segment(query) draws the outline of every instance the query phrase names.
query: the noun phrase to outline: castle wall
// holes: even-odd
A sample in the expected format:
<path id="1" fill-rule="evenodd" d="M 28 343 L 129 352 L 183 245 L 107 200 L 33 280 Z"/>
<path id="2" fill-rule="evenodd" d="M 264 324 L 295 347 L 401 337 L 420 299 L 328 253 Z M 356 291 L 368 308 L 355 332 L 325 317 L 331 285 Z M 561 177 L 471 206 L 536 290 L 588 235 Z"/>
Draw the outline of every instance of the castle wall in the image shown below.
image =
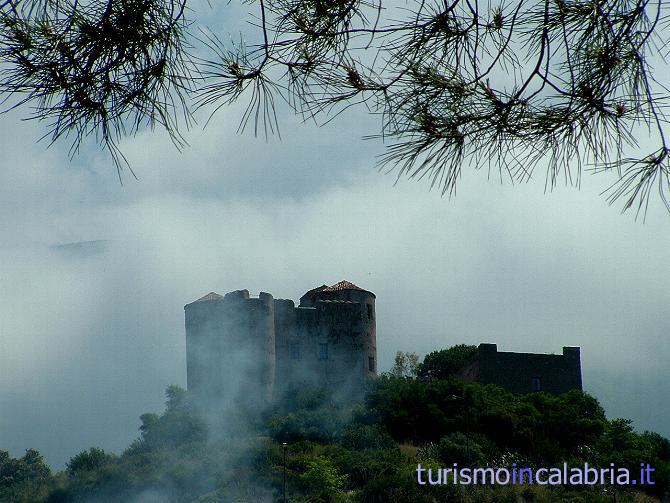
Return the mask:
<path id="1" fill-rule="evenodd" d="M 286 313 L 284 317 L 290 319 L 294 331 L 286 333 L 286 337 L 277 339 L 277 395 L 291 388 L 323 388 L 347 395 L 359 395 L 363 392 L 368 373 L 364 366 L 366 348 L 360 312 L 361 307 L 358 303 L 328 300 L 318 302 L 314 308 L 299 307 L 294 309 L 292 315 Z"/>
<path id="2" fill-rule="evenodd" d="M 271 295 L 262 292 L 257 300 L 249 298 L 248 290 L 241 290 L 222 297 L 200 300 L 185 306 L 186 343 L 187 347 L 187 385 L 196 400 L 206 402 L 208 406 L 225 407 L 232 405 L 244 409 L 259 409 L 268 404 L 272 398 L 275 374 L 274 302 Z"/>
<path id="3" fill-rule="evenodd" d="M 275 335 L 275 354 L 276 358 L 275 383 L 274 393 L 275 397 L 280 397 L 285 393 L 295 379 L 295 367 L 303 355 L 305 349 L 298 339 L 297 334 L 297 314 L 293 300 L 276 299 L 275 302 L 274 313 Z"/>
<path id="4" fill-rule="evenodd" d="M 316 341 L 318 345 L 319 354 L 315 361 L 322 385 L 328 389 L 341 391 L 347 394 L 359 394 L 362 390 L 363 379 L 362 350 L 362 334 L 360 321 L 359 308 L 357 304 L 344 301 L 332 300 L 322 300 L 317 305 L 318 320 Z"/>
<path id="5" fill-rule="evenodd" d="M 322 316 L 322 331 L 327 331 L 332 334 L 336 345 L 343 339 L 337 336 L 346 332 L 351 338 L 346 339 L 340 355 L 344 362 L 343 367 L 350 365 L 351 369 L 355 368 L 356 379 L 363 384 L 368 379 L 374 378 L 377 373 L 375 297 L 373 293 L 362 290 L 343 290 L 329 291 L 317 292 L 317 306 L 342 303 L 352 307 L 344 308 L 348 313 L 341 319 L 326 315 Z"/>
<path id="6" fill-rule="evenodd" d="M 185 307 L 186 348 L 187 360 L 187 388 L 191 391 L 211 396 L 215 390 L 215 384 L 222 379 L 222 370 L 217 363 L 220 358 L 221 349 L 218 334 L 223 333 L 224 320 L 222 318 L 223 308 L 221 300 L 212 300 L 205 302 L 195 302 Z"/>
<path id="7" fill-rule="evenodd" d="M 249 325 L 249 332 L 246 340 L 239 341 L 239 347 L 243 349 L 242 356 L 246 353 L 248 358 L 245 363 L 246 376 L 245 380 L 253 386 L 249 390 L 253 392 L 258 384 L 258 393 L 263 403 L 268 403 L 273 399 L 276 364 L 276 348 L 274 314 L 274 300 L 271 294 L 260 292 L 259 298 L 249 299 L 249 307 L 243 308 L 248 315 Z M 234 325 L 231 332 L 237 329 Z M 244 333 L 240 334 L 245 337 Z"/>
<path id="8" fill-rule="evenodd" d="M 573 389 L 582 389 L 580 351 L 579 347 L 564 347 L 562 355 L 537 354 L 506 352 L 498 352 L 496 344 L 480 344 L 477 358 L 473 365 L 465 368 L 461 373 L 461 377 L 470 382 L 477 381 L 483 384 L 494 384 L 514 393 L 526 393 L 536 391 L 542 391 L 555 394 L 563 393 Z"/>

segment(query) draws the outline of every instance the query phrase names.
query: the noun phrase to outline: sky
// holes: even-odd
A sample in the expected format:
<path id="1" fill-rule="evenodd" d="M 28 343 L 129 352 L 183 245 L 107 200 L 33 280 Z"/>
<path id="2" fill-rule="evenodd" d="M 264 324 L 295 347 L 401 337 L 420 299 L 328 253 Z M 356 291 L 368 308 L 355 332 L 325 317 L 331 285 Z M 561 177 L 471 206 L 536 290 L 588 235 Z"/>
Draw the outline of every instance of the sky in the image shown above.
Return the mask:
<path id="1" fill-rule="evenodd" d="M 166 385 L 186 385 L 183 306 L 210 291 L 221 293 L 244 288 L 296 300 L 308 289 L 346 279 L 377 294 L 377 342 L 380 371 L 389 369 L 397 350 L 425 353 L 460 343 L 497 342 L 499 350 L 560 353 L 563 346 L 581 346 L 584 389 L 598 398 L 610 417 L 629 417 L 640 430 L 651 429 L 670 437 L 669 375 L 667 259 L 670 217 L 655 205 L 644 223 L 607 205 L 600 192 L 613 178 L 587 175 L 580 190 L 563 186 L 545 194 L 543 175 L 527 184 L 513 186 L 481 172 L 465 172 L 454 198 L 443 197 L 424 182 L 401 180 L 377 172 L 374 159 L 384 147 L 360 137 L 376 131 L 376 120 L 355 110 L 322 128 L 281 113 L 281 140 L 236 133 L 241 110 L 235 107 L 218 113 L 206 128 L 196 126 L 186 134 L 191 147 L 179 154 L 163 133 L 144 131 L 120 144 L 139 178 L 125 177 L 122 186 L 106 154 L 87 142 L 80 155 L 70 161 L 66 144 L 47 145 L 35 141 L 45 132 L 38 123 L 22 121 L 19 112 L 0 117 L 0 328 L 0 447 L 18 456 L 31 447 L 39 449 L 51 465 L 60 469 L 71 456 L 94 445 L 119 453 L 138 435 L 139 415 L 162 410 Z"/>

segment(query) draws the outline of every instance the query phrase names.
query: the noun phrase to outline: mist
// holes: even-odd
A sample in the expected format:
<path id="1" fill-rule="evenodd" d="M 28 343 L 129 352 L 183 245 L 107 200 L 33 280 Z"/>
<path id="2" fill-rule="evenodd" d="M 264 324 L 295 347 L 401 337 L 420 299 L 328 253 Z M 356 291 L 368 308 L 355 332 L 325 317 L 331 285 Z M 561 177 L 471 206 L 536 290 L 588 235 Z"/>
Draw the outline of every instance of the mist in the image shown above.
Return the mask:
<path id="1" fill-rule="evenodd" d="M 18 456 L 28 447 L 38 448 L 54 468 L 61 468 L 72 455 L 93 445 L 119 453 L 138 435 L 139 414 L 163 408 L 163 393 L 167 384 L 187 385 L 183 306 L 211 291 L 249 290 L 253 297 L 263 290 L 278 298 L 298 299 L 309 288 L 346 279 L 376 294 L 378 371 L 389 369 L 397 350 L 425 353 L 460 343 L 496 342 L 500 351 L 559 352 L 564 345 L 581 345 L 584 389 L 601 400 L 610 417 L 631 417 L 637 429 L 652 429 L 669 436 L 670 404 L 657 398 L 670 395 L 667 367 L 670 351 L 663 342 L 670 328 L 666 312 L 670 297 L 664 276 L 670 239 L 667 214 L 654 206 L 644 224 L 607 206 L 598 193 L 607 186 L 607 177 L 586 177 L 580 190 L 563 187 L 545 195 L 543 179 L 519 187 L 490 180 L 484 171 L 465 175 L 456 198 L 445 198 L 422 182 L 400 181 L 376 172 L 373 161 L 381 145 L 359 140 L 371 124 L 366 116 L 318 129 L 289 117 L 283 118 L 282 140 L 237 135 L 236 110 L 216 117 L 206 130 L 195 129 L 189 134 L 190 148 L 178 155 L 165 136 L 142 133 L 121 143 L 139 180 L 125 175 L 121 186 L 106 156 L 91 147 L 70 162 L 65 145 L 34 144 L 40 130 L 35 123 L 21 123 L 14 113 L 3 118 L 0 143 L 5 154 L 0 179 L 0 282 L 0 338 L 3 378 L 0 382 L 0 445 Z"/>

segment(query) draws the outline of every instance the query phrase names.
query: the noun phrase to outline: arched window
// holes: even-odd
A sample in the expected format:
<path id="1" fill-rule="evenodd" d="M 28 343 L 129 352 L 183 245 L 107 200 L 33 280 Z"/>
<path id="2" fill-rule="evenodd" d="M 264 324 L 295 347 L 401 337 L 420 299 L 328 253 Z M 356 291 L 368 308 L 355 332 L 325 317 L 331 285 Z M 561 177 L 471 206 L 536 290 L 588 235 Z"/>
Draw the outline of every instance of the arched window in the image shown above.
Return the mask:
<path id="1" fill-rule="evenodd" d="M 532 377 L 531 380 L 531 389 L 533 392 L 537 392 L 541 391 L 541 378 L 539 377 Z"/>

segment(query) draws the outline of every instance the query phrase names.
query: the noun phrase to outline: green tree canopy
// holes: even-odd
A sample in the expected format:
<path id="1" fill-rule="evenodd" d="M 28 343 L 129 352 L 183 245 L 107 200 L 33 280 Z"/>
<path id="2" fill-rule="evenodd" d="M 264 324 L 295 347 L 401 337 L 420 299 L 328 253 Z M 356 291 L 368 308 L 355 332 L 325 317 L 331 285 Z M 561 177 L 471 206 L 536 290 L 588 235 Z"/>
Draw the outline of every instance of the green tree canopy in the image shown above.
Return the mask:
<path id="1" fill-rule="evenodd" d="M 446 349 L 430 352 L 418 366 L 417 373 L 418 377 L 433 379 L 444 379 L 454 375 L 477 355 L 478 350 L 477 346 L 461 344 Z"/>
<path id="2" fill-rule="evenodd" d="M 306 413 L 331 412 L 327 401 L 314 397 L 279 407 L 276 415 L 252 434 L 195 442 L 192 435 L 183 435 L 183 428 L 198 434 L 200 421 L 190 420 L 189 396 L 177 387 L 168 388 L 166 411 L 143 422 L 148 435 L 116 457 L 94 447 L 72 457 L 65 472 L 52 474 L 36 450 L 28 450 L 21 458 L 12 458 L 7 451 L 0 451 L 0 501 L 13 503 L 113 501 L 219 502 L 240 501 L 269 501 L 283 496 L 284 472 L 290 502 L 370 502 L 409 501 L 423 503 L 469 499 L 473 501 L 508 501 L 557 503 L 567 501 L 618 501 L 630 503 L 665 501 L 670 484 L 670 441 L 653 432 L 636 432 L 628 419 L 607 420 L 596 399 L 576 390 L 559 396 L 541 392 L 523 395 L 509 393 L 493 385 L 466 384 L 456 379 L 413 379 L 384 375 L 375 381 L 365 404 L 339 409 L 341 426 L 328 438 L 316 436 L 311 428 L 294 428 L 291 439 L 267 437 L 277 418 L 283 415 L 292 421 Z M 654 468 L 652 475 L 655 484 L 614 487 L 588 486 L 460 486 L 452 484 L 434 486 L 417 484 L 416 471 L 418 462 L 427 468 L 449 467 L 454 463 L 482 467 L 561 466 L 564 462 L 571 466 L 609 467 L 611 462 L 637 473 L 642 462 Z"/>
<path id="3" fill-rule="evenodd" d="M 193 407 L 187 398 L 186 391 L 175 385 L 169 385 L 166 390 L 166 408 L 162 414 L 146 413 L 140 416 L 141 424 L 140 428 L 141 438 L 139 442 L 135 444 L 135 448 L 142 449 L 154 449 L 166 447 L 173 447 L 191 443 L 201 443 L 206 440 L 208 431 L 205 421 L 198 415 L 194 413 Z"/>
<path id="4" fill-rule="evenodd" d="M 100 448 L 91 447 L 88 451 L 83 451 L 73 456 L 67 464 L 66 470 L 69 475 L 75 475 L 81 472 L 89 472 L 97 470 L 109 463 L 114 459 L 114 456 L 107 453 L 102 449 Z"/>
<path id="5" fill-rule="evenodd" d="M 28 448 L 21 458 L 12 458 L 8 451 L 0 450 L 0 501 L 6 501 L 10 502 L 17 501 L 39 501 L 49 489 L 51 471 L 38 450 Z"/>

